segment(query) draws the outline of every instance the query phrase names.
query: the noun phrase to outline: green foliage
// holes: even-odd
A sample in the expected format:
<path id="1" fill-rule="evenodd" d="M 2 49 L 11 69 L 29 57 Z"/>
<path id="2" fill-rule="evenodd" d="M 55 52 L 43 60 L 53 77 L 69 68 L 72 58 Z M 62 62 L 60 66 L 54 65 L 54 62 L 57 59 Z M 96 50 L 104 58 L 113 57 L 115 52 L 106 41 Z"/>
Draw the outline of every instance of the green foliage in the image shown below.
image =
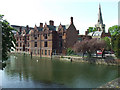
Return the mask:
<path id="1" fill-rule="evenodd" d="M 112 47 L 115 52 L 116 57 L 120 58 L 120 34 L 119 34 L 115 36 L 112 36 Z"/>
<path id="2" fill-rule="evenodd" d="M 109 27 L 109 32 L 110 30 L 111 35 L 118 35 L 120 32 L 120 26 L 116 25 L 115 25 L 111 27 Z"/>
<path id="3" fill-rule="evenodd" d="M 92 32 L 97 31 L 96 27 L 89 27 L 89 33 Z"/>
<path id="4" fill-rule="evenodd" d="M 73 55 L 74 53 L 74 51 L 70 48 L 68 48 L 67 51 L 67 55 Z"/>
<path id="5" fill-rule="evenodd" d="M 106 43 L 106 50 L 111 50 L 111 41 L 109 37 L 105 37 L 101 39 L 104 40 Z"/>
<path id="6" fill-rule="evenodd" d="M 8 22 L 6 21 L 8 20 L 3 20 L 3 16 L 5 15 L 0 15 L 0 23 L 2 27 L 2 61 L 9 59 L 8 58 L 8 53 L 12 50 L 14 50 L 11 48 L 15 48 L 16 42 L 14 35 L 12 32 L 14 29 L 15 28 L 12 28 Z"/>
<path id="7" fill-rule="evenodd" d="M 110 26 L 109 30 L 112 36 L 111 38 L 112 50 L 114 50 L 116 57 L 120 58 L 120 26 L 116 25 L 115 25 L 111 27 Z"/>

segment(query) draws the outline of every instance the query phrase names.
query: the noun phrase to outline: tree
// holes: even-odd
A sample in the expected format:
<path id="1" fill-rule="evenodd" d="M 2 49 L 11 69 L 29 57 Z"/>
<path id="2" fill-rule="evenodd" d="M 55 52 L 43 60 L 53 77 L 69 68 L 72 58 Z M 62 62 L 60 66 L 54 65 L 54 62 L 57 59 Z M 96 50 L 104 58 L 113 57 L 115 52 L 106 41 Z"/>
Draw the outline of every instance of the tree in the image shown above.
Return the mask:
<path id="1" fill-rule="evenodd" d="M 113 35 L 118 35 L 120 32 L 120 26 L 116 25 L 115 25 L 111 27 L 109 27 L 109 30 L 111 34 L 111 35 L 115 36 Z"/>
<path id="2" fill-rule="evenodd" d="M 88 33 L 92 32 L 97 31 L 96 27 L 90 27 L 88 28 L 89 32 Z"/>
<path id="3" fill-rule="evenodd" d="M 75 53 L 74 52 L 71 48 L 68 48 L 67 51 L 67 55 L 71 55 Z"/>
<path id="4" fill-rule="evenodd" d="M 4 20 L 3 17 L 5 15 L 0 15 L 0 23 L 2 27 L 2 62 L 8 59 L 8 53 L 14 50 L 12 49 L 15 48 L 16 44 L 16 40 L 13 33 L 12 34 L 13 29 L 14 31 L 15 29 L 11 27 L 9 23 L 8 24 L 7 20 Z"/>
<path id="5" fill-rule="evenodd" d="M 101 39 L 104 40 L 106 43 L 106 48 L 105 46 L 106 50 L 111 50 L 111 41 L 109 37 L 105 37 Z"/>
<path id="6" fill-rule="evenodd" d="M 89 40 L 84 40 L 80 42 L 79 40 L 74 46 L 74 51 L 77 52 L 82 52 L 83 53 L 83 57 L 84 57 L 84 53 L 88 52 L 87 53 L 89 58 L 90 58 L 92 53 L 97 52 L 98 49 L 102 49 L 105 48 L 106 44 L 105 41 L 101 40 L 93 39 Z"/>
<path id="7" fill-rule="evenodd" d="M 120 26 L 119 25 L 115 25 L 111 27 L 110 26 L 109 30 L 112 36 L 111 39 L 111 43 L 112 49 L 115 53 L 116 57 L 120 58 Z"/>
<path id="8" fill-rule="evenodd" d="M 120 34 L 112 36 L 112 49 L 114 50 L 116 57 L 120 58 Z"/>

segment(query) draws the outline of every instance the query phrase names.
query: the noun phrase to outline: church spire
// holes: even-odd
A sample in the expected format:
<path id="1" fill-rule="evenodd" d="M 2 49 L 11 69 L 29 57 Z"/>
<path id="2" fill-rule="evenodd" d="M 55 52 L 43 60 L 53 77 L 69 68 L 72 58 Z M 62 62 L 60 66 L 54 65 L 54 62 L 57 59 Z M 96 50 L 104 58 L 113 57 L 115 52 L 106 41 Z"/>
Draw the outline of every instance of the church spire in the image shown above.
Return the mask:
<path id="1" fill-rule="evenodd" d="M 98 20 L 98 24 L 103 24 L 103 22 L 101 10 L 101 5 L 99 3 L 99 7 Z"/>
<path id="2" fill-rule="evenodd" d="M 101 31 L 105 32 L 105 24 L 103 24 L 103 22 L 101 10 L 101 5 L 99 3 L 99 10 L 98 17 L 98 21 L 96 25 L 95 26 L 97 29 L 97 31 Z"/>

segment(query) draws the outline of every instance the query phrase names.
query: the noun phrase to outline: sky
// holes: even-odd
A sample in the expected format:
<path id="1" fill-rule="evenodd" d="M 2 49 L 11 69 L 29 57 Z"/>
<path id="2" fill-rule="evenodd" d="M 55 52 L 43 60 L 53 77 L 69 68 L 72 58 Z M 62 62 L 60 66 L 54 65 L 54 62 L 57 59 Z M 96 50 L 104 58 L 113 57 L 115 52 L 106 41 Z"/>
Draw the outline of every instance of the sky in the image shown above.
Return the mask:
<path id="1" fill-rule="evenodd" d="M 70 18 L 72 15 L 74 23 L 74 24 L 77 30 L 79 30 L 80 35 L 81 34 L 86 34 L 84 33 L 88 28 L 89 27 L 94 27 L 97 22 L 98 17 L 99 3 L 101 4 L 101 8 L 103 20 L 103 22 L 106 26 L 106 33 L 108 30 L 108 28 L 114 25 L 118 25 L 118 1 L 120 0 L 1 0 L 0 9 L 0 14 L 3 14 L 5 19 L 12 25 L 17 25 L 24 26 L 29 25 L 30 27 L 34 27 L 35 25 L 39 26 L 40 22 L 49 24 L 49 20 L 53 20 L 54 21 L 54 25 L 57 26 L 61 23 L 62 25 L 66 25 L 70 24 Z"/>

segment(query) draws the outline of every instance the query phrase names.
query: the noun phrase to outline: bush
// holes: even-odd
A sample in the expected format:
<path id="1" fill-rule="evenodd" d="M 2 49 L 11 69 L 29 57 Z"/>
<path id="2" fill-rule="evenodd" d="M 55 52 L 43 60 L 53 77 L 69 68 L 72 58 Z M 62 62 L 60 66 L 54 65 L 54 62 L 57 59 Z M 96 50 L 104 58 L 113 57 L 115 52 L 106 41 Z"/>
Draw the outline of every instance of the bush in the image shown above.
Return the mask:
<path id="1" fill-rule="evenodd" d="M 73 55 L 74 53 L 74 51 L 70 48 L 68 48 L 67 51 L 67 55 Z"/>

